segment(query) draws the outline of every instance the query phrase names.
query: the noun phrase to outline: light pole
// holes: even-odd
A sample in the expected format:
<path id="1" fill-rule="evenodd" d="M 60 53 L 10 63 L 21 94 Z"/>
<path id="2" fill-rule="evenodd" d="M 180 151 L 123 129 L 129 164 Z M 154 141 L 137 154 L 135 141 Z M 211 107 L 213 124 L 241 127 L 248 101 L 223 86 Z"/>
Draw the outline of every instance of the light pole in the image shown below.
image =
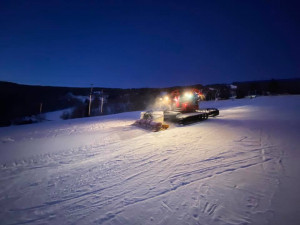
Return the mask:
<path id="1" fill-rule="evenodd" d="M 104 95 L 103 90 L 102 89 L 101 98 L 101 108 L 100 110 L 102 115 L 103 112 L 103 108 L 104 98 L 103 94 Z"/>
<path id="2" fill-rule="evenodd" d="M 91 106 L 92 96 L 93 84 L 91 84 L 91 88 L 89 98 L 89 105 L 88 116 L 90 116 L 91 112 Z"/>
<path id="3" fill-rule="evenodd" d="M 42 109 L 43 103 L 41 101 L 40 106 L 40 111 L 39 109 L 41 115 L 42 112 Z"/>

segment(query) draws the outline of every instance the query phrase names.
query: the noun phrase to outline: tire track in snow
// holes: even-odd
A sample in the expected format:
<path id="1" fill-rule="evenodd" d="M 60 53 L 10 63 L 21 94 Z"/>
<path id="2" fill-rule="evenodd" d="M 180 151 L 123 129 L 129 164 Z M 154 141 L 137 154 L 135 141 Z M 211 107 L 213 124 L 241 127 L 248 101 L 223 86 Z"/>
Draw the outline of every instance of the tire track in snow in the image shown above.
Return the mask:
<path id="1" fill-rule="evenodd" d="M 109 150 L 105 151 L 105 146 L 95 146 L 90 156 L 86 153 L 89 147 L 52 155 L 53 159 L 37 158 L 36 162 L 18 166 L 19 170 L 15 174 L 18 178 L 22 175 L 28 176 L 39 170 L 48 169 L 45 165 L 61 171 L 51 173 L 51 180 L 55 182 L 62 188 L 70 189 L 65 192 L 54 193 L 50 198 L 42 202 L 45 204 L 36 204 L 32 207 L 20 209 L 16 207 L 16 211 L 28 213 L 48 211 L 52 212 L 66 211 L 75 216 L 78 222 L 84 219 L 84 213 L 88 214 L 97 219 L 93 221 L 101 224 L 110 221 L 130 207 L 147 202 L 157 200 L 187 186 L 206 179 L 259 164 L 264 163 L 263 159 L 274 160 L 276 156 L 272 155 L 272 151 L 276 151 L 276 147 L 268 146 L 257 149 L 257 143 L 247 144 L 242 143 L 234 148 L 228 143 L 221 152 L 207 158 L 199 160 L 193 158 L 193 162 L 189 163 L 191 153 L 199 152 L 197 144 L 189 144 L 190 148 L 185 148 L 188 139 L 181 142 L 175 137 L 169 141 L 177 141 L 176 148 L 167 148 L 168 144 L 148 140 L 152 134 L 148 134 L 145 142 L 126 148 L 129 142 L 125 140 L 119 143 L 109 143 Z M 217 203 L 207 201 L 202 213 L 209 217 L 216 217 L 220 209 Z M 12 171 L 16 168 L 12 167 L 6 167 L 7 183 L 12 177 Z M 102 156 L 108 155 L 111 160 L 101 167 L 96 165 L 107 161 L 107 157 L 103 160 Z M 24 193 L 32 191 L 29 186 L 25 186 Z M 71 176 L 79 179 L 74 179 L 73 184 L 68 183 Z M 66 183 L 61 176 L 56 179 L 54 177 L 61 174 L 65 176 Z M 99 210 L 106 213 L 98 217 Z M 91 177 L 83 178 L 88 174 L 91 169 Z M 48 217 L 37 218 L 41 222 Z M 106 183 L 110 184 L 99 188 L 99 186 Z M 264 149 L 264 157 L 262 157 L 262 149 Z M 168 210 L 171 215 L 173 212 Z M 188 136 L 193 134 L 189 132 Z M 162 136 L 154 134 L 153 136 Z M 52 160 L 53 164 L 48 162 Z M 162 205 L 167 209 L 166 205 Z"/>
<path id="2" fill-rule="evenodd" d="M 245 168 L 252 166 L 258 165 L 261 163 L 267 162 L 265 160 L 261 161 L 261 157 L 259 153 L 261 152 L 261 148 L 254 148 L 247 151 L 251 153 L 250 154 L 246 155 L 247 149 L 245 151 L 239 152 L 235 155 L 225 157 L 226 160 L 232 161 L 232 158 L 237 157 L 241 155 L 245 155 L 248 157 L 246 157 L 242 160 L 236 160 L 230 163 L 226 163 L 214 168 L 206 167 L 207 168 L 213 170 L 217 168 L 221 169 L 223 168 L 235 166 L 236 167 L 223 170 L 216 172 L 215 176 L 216 175 L 219 175 L 226 172 L 229 172 Z M 151 197 L 150 195 L 148 198 L 141 198 L 133 200 L 130 204 L 128 204 L 123 207 L 127 207 L 147 201 L 169 194 L 169 193 L 174 191 L 189 184 L 191 184 L 197 181 L 211 177 L 213 176 L 205 174 L 208 176 L 204 176 L 197 179 L 194 179 L 176 184 L 176 185 L 164 190 L 164 191 L 155 194 Z M 213 215 L 217 208 L 216 204 L 211 206 L 204 212 L 208 212 L 211 217 Z M 276 150 L 273 146 L 269 146 L 269 149 L 272 150 L 276 151 Z M 257 141 L 255 145 L 247 145 L 249 147 L 258 146 Z M 249 160 L 254 160 L 254 163 L 249 163 Z M 242 145 L 241 149 L 245 148 L 246 145 Z M 195 171 L 195 174 L 200 174 L 199 171 Z M 247 221 L 242 219 L 238 221 L 244 221 L 248 222 Z M 169 180 L 167 176 L 165 181 Z M 216 159 L 223 159 L 220 157 Z M 214 161 L 212 160 L 205 160 L 208 161 Z M 267 160 L 273 160 L 271 159 L 273 158 L 269 159 Z M 174 168 L 176 167 L 175 165 Z M 183 179 L 178 179 L 181 180 Z"/>

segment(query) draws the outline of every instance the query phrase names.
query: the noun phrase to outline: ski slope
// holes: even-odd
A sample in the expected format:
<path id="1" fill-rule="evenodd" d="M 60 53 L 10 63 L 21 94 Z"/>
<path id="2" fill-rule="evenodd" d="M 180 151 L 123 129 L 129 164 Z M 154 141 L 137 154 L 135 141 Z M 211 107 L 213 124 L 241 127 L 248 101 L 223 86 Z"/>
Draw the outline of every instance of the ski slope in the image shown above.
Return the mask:
<path id="1" fill-rule="evenodd" d="M 21 126 L 13 126 L 0 129 L 0 224 L 109 224 L 113 225 L 152 224 L 182 225 L 187 224 L 219 225 L 254 224 L 299 224 L 300 218 L 300 162 L 299 136 L 300 126 L 300 96 L 275 96 L 250 99 L 231 100 L 201 103 L 200 107 L 219 107 L 221 116 L 187 126 L 172 125 L 168 130 L 160 132 L 150 132 L 130 125 L 139 117 L 139 112 L 132 112 L 100 117 L 48 122 Z"/>

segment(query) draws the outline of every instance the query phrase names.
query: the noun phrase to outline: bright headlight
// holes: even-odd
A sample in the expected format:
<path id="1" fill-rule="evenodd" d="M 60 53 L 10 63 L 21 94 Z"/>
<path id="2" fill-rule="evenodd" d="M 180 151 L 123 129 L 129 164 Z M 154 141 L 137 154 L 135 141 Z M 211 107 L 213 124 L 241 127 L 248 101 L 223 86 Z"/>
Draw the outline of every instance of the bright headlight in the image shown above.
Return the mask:
<path id="1" fill-rule="evenodd" d="M 188 92 L 186 92 L 185 94 L 184 92 L 184 97 L 187 97 L 185 98 L 191 99 L 193 97 L 192 93 Z"/>

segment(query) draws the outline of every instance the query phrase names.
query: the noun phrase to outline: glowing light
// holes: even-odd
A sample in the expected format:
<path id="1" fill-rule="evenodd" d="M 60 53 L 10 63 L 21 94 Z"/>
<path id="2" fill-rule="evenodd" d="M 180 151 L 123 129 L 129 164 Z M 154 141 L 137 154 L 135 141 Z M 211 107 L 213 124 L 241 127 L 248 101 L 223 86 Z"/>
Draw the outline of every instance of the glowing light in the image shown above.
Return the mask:
<path id="1" fill-rule="evenodd" d="M 165 96 L 164 99 L 165 101 L 169 101 L 169 97 L 167 96 Z"/>
<path id="2" fill-rule="evenodd" d="M 184 93 L 184 97 L 191 99 L 193 96 L 193 94 L 189 92 L 185 92 L 187 93 Z"/>

